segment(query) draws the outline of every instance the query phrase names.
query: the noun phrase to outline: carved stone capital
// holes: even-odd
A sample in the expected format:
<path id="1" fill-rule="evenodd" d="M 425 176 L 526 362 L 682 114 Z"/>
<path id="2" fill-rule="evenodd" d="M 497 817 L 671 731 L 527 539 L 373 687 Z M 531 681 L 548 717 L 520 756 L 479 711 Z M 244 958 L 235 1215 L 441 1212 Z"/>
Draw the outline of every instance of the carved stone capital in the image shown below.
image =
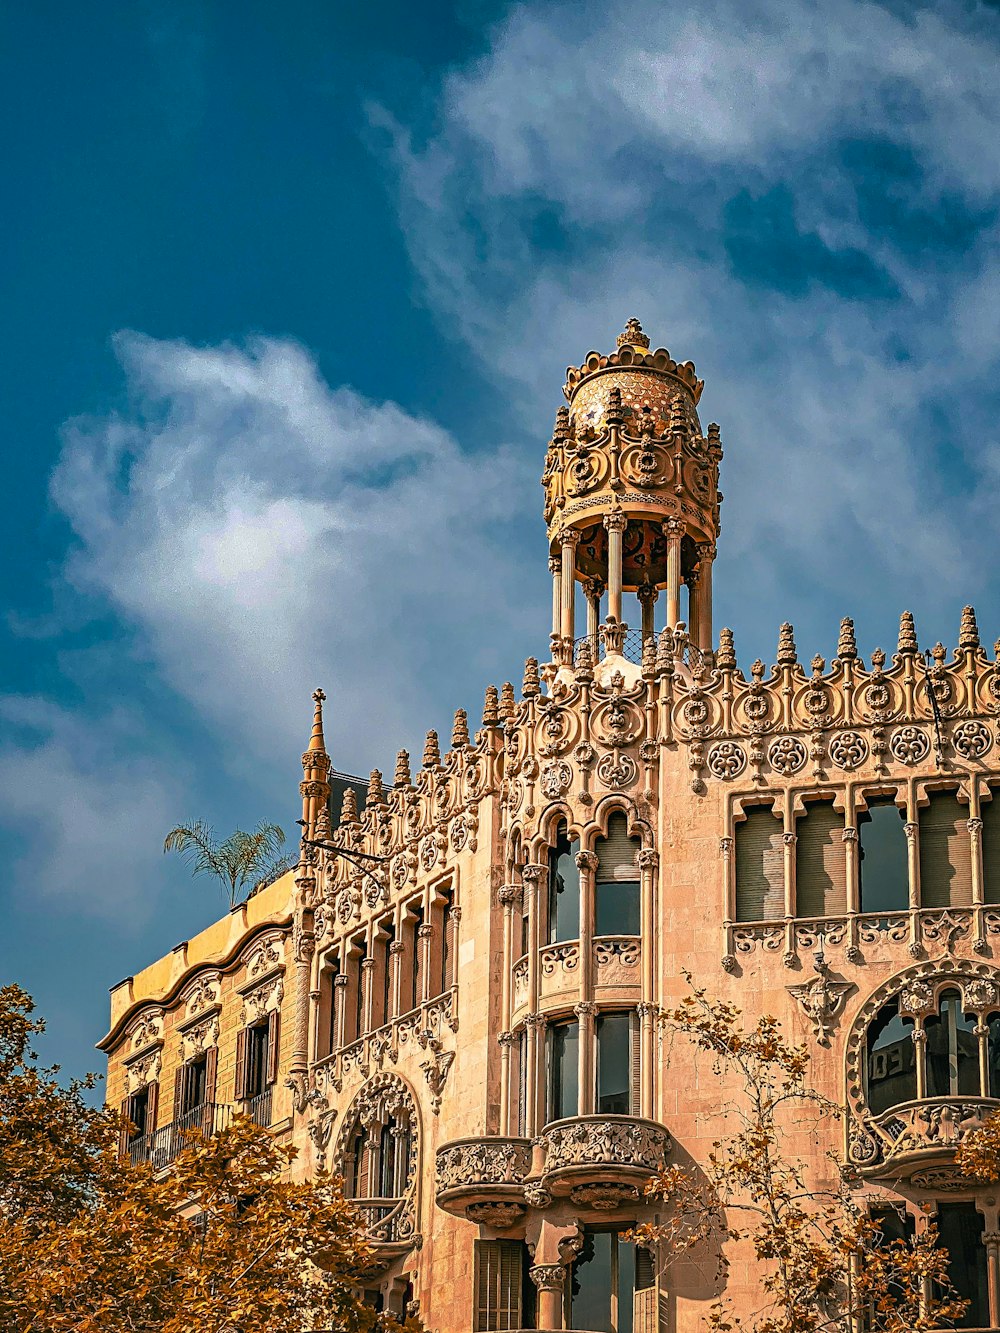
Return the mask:
<path id="1" fill-rule="evenodd" d="M 576 854 L 574 859 L 578 869 L 582 871 L 596 871 L 599 864 L 599 859 L 596 853 L 591 851 L 581 851 Z"/>
<path id="2" fill-rule="evenodd" d="M 558 1263 L 532 1266 L 528 1271 L 532 1281 L 539 1291 L 559 1291 L 563 1289 L 565 1281 L 565 1269 L 564 1265 Z"/>
<path id="3" fill-rule="evenodd" d="M 424 923 L 417 928 L 417 937 L 421 939 L 426 939 L 432 937 L 434 933 L 434 927 L 429 923 Z"/>
<path id="4" fill-rule="evenodd" d="M 598 1009 L 597 1004 L 591 1001 L 583 1001 L 578 1003 L 574 1007 L 574 1012 L 580 1020 L 591 1019 L 596 1016 Z"/>
<path id="5" fill-rule="evenodd" d="M 515 1043 L 517 1038 L 515 1033 L 508 1031 L 503 1031 L 498 1034 L 497 1039 L 498 1044 L 503 1048 L 510 1049 Z"/>
<path id="6" fill-rule="evenodd" d="M 559 537 L 559 544 L 564 549 L 568 547 L 575 549 L 579 543 L 581 535 L 579 530 L 570 526 L 562 528 Z"/>
<path id="7" fill-rule="evenodd" d="M 608 532 L 616 532 L 623 533 L 627 525 L 627 516 L 623 510 L 619 509 L 614 509 L 605 515 L 603 521 L 603 525 Z"/>
<path id="8" fill-rule="evenodd" d="M 526 1015 L 524 1022 L 526 1027 L 538 1031 L 544 1031 L 547 1022 L 545 1014 L 538 1012 L 534 1012 Z"/>
<path id="9" fill-rule="evenodd" d="M 548 866 L 538 863 L 526 863 L 522 869 L 522 880 L 533 888 L 540 882 L 546 878 L 548 873 Z"/>
<path id="10" fill-rule="evenodd" d="M 842 841 L 846 843 L 857 843 L 859 838 L 858 829 L 854 827 L 848 826 L 842 830 Z"/>
<path id="11" fill-rule="evenodd" d="M 682 520 L 675 517 L 670 517 L 662 525 L 663 534 L 667 537 L 668 541 L 672 539 L 680 539 L 684 533 L 684 524 Z"/>
<path id="12" fill-rule="evenodd" d="M 720 850 L 722 857 L 728 859 L 732 855 L 734 840 L 732 837 L 726 836 L 719 839 Z"/>
<path id="13" fill-rule="evenodd" d="M 501 905 L 505 907 L 512 907 L 517 904 L 521 897 L 521 888 L 515 885 L 503 885 L 498 892 L 498 899 Z"/>
<path id="14" fill-rule="evenodd" d="M 403 953 L 406 947 L 405 942 L 401 940 L 393 940 L 389 945 L 388 950 L 389 954 L 394 956 Z"/>
<path id="15" fill-rule="evenodd" d="M 561 558 L 558 556 L 550 556 L 548 563 L 549 571 L 553 576 L 560 574 L 562 566 Z"/>
<path id="16" fill-rule="evenodd" d="M 637 853 L 636 860 L 638 867 L 642 870 L 653 870 L 657 867 L 659 858 L 657 852 L 651 848 L 643 848 Z"/>

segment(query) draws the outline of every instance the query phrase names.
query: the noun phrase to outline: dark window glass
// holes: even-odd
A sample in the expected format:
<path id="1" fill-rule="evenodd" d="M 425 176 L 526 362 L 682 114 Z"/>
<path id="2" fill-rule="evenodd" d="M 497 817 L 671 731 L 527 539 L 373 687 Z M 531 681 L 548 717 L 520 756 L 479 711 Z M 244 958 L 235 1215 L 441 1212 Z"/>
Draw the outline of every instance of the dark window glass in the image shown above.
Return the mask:
<path id="1" fill-rule="evenodd" d="M 358 950 L 352 960 L 354 970 L 355 992 L 355 1018 L 354 1038 L 360 1038 L 365 1031 L 364 1014 L 364 970 L 363 966 L 366 956 L 366 942 L 362 936 L 356 942 Z"/>
<path id="2" fill-rule="evenodd" d="M 1000 1097 L 1000 1015 L 993 1014 L 989 1019 L 987 1040 L 988 1048 L 989 1096 L 994 1097 Z"/>
<path id="3" fill-rule="evenodd" d="M 916 1098 L 916 1071 L 915 1048 L 912 1041 L 913 1019 L 900 1017 L 898 1002 L 893 1001 L 884 1006 L 868 1030 L 866 1070 L 866 1095 L 871 1112 L 877 1115 L 893 1106 Z"/>
<path id="4" fill-rule="evenodd" d="M 415 916 L 412 928 L 412 955 L 410 1009 L 415 1009 L 420 1005 L 422 997 L 422 968 L 424 943 L 420 936 L 420 930 L 423 924 L 423 915 L 422 911 Z"/>
<path id="5" fill-rule="evenodd" d="M 567 1321 L 570 1328 L 593 1330 L 597 1333 L 632 1333 L 634 1297 L 637 1289 L 636 1247 L 622 1240 L 622 1233 L 585 1227 L 582 1246 L 573 1264 L 567 1299 Z"/>
<path id="6" fill-rule="evenodd" d="M 579 937 L 580 893 L 579 870 L 574 859 L 579 850 L 579 841 L 570 842 L 564 826 L 560 825 L 555 844 L 549 851 L 548 944 Z"/>
<path id="7" fill-rule="evenodd" d="M 638 936 L 640 932 L 640 883 L 614 881 L 595 884 L 595 933 L 599 936 Z"/>
<path id="8" fill-rule="evenodd" d="M 980 1095 L 978 1040 L 974 1031 L 977 1020 L 963 1014 L 960 993 L 956 990 L 949 990 L 942 994 L 939 1004 L 938 1016 L 925 1021 L 927 1096 Z"/>
<path id="9" fill-rule="evenodd" d="M 906 910 L 909 905 L 909 886 L 905 815 L 890 797 L 870 800 L 868 811 L 859 816 L 860 862 L 860 903 L 862 912 L 880 912 Z"/>
<path id="10" fill-rule="evenodd" d="M 130 1135 L 130 1140 L 142 1137 L 147 1133 L 149 1091 L 148 1086 L 130 1096 L 128 1104 L 127 1116 L 135 1128 Z"/>
<path id="11" fill-rule="evenodd" d="M 389 1023 L 393 1016 L 392 991 L 392 959 L 391 946 L 395 938 L 394 923 L 388 922 L 382 926 L 383 937 L 382 952 L 382 977 L 383 987 L 381 1017 L 383 1023 Z"/>
<path id="12" fill-rule="evenodd" d="M 630 1019 L 627 1013 L 600 1014 L 597 1023 L 597 1112 L 609 1114 L 630 1114 Z"/>
<path id="13" fill-rule="evenodd" d="M 186 1076 L 184 1080 L 181 1114 L 185 1115 L 204 1105 L 206 1099 L 207 1085 L 207 1061 L 204 1055 L 188 1063 Z"/>
<path id="14" fill-rule="evenodd" d="M 551 1121 L 578 1115 L 578 1026 L 575 1022 L 555 1025 L 549 1028 L 547 1034 L 547 1069 L 548 1077 L 547 1100 L 547 1120 Z"/>
<path id="15" fill-rule="evenodd" d="M 940 1203 L 938 1207 L 937 1222 L 939 1244 L 949 1252 L 948 1272 L 951 1282 L 959 1296 L 971 1302 L 966 1314 L 955 1322 L 955 1328 L 990 1328 L 986 1252 L 982 1241 L 984 1219 L 972 1203 Z"/>
<path id="16" fill-rule="evenodd" d="M 256 1097 L 266 1090 L 268 1075 L 268 1048 L 269 1026 L 266 1021 L 254 1025 L 247 1030 L 246 1058 L 247 1062 L 246 1072 L 245 1093 L 247 1098 Z"/>

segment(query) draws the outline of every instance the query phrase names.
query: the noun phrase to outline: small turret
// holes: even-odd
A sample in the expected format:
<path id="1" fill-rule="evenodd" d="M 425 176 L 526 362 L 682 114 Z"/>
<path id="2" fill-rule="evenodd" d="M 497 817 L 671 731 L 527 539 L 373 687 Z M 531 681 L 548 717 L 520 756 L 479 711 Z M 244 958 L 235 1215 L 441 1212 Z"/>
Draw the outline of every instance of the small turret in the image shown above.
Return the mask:
<path id="1" fill-rule="evenodd" d="M 777 661 L 779 666 L 788 665 L 794 665 L 797 659 L 797 652 L 793 634 L 793 627 L 790 623 L 786 622 L 780 626 L 777 653 Z"/>
<path id="2" fill-rule="evenodd" d="M 500 723 L 499 703 L 499 696 L 496 686 L 491 685 L 486 687 L 482 723 L 483 727 L 495 727 Z"/>
<path id="3" fill-rule="evenodd" d="M 919 651 L 913 615 L 910 611 L 904 611 L 901 615 L 900 620 L 897 651 L 901 654 L 914 654 Z"/>
<path id="4" fill-rule="evenodd" d="M 427 732 L 425 742 L 422 761 L 422 767 L 426 769 L 437 768 L 440 764 L 440 750 L 437 732 L 432 729 Z"/>
<path id="5" fill-rule="evenodd" d="M 382 773 L 377 769 L 372 769 L 370 773 L 366 801 L 366 808 L 374 809 L 384 807 L 386 803 Z"/>
<path id="6" fill-rule="evenodd" d="M 451 749 L 456 750 L 467 747 L 470 742 L 468 727 L 467 714 L 465 710 L 460 708 L 455 711 L 451 741 Z"/>
<path id="7" fill-rule="evenodd" d="M 858 655 L 855 637 L 854 622 L 850 617 L 844 617 L 841 622 L 837 650 L 837 657 L 842 660 L 855 660 Z"/>
<path id="8" fill-rule="evenodd" d="M 527 698 L 537 697 L 541 692 L 541 685 L 537 658 L 530 657 L 526 660 L 522 686 L 522 697 Z"/>
<path id="9" fill-rule="evenodd" d="M 516 700 L 512 683 L 508 681 L 502 685 L 499 703 L 499 717 L 505 723 L 514 718 L 516 711 Z"/>
<path id="10" fill-rule="evenodd" d="M 735 653 L 733 631 L 728 628 L 722 628 L 720 632 L 718 653 L 716 659 L 716 665 L 721 669 L 736 669 L 737 661 Z"/>
<path id="11" fill-rule="evenodd" d="M 980 637 L 974 609 L 972 606 L 965 606 L 962 611 L 958 645 L 961 650 L 974 650 L 980 647 Z"/>
<path id="12" fill-rule="evenodd" d="M 412 785 L 408 750 L 402 749 L 397 753 L 394 776 L 394 786 L 398 787 Z"/>
<path id="13" fill-rule="evenodd" d="M 323 704 L 326 697 L 321 688 L 313 692 L 314 709 L 312 729 L 307 749 L 302 756 L 303 778 L 301 785 L 303 836 L 308 839 L 314 839 L 317 835 L 317 823 L 325 814 L 328 823 L 328 804 L 330 796 L 329 774 L 331 762 L 326 750 L 323 726 Z"/>
<path id="14" fill-rule="evenodd" d="M 358 823 L 358 814 L 357 797 L 353 787 L 347 785 L 344 790 L 340 820 L 342 826 L 354 825 Z"/>

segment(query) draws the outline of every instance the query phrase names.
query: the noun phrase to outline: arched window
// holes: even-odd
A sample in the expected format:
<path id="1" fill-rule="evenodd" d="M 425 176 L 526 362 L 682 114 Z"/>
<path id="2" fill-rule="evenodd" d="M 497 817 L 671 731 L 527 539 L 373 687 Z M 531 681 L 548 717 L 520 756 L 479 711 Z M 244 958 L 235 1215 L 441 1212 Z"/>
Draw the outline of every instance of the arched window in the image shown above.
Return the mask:
<path id="1" fill-rule="evenodd" d="M 822 917 L 843 915 L 847 912 L 846 859 L 843 835 L 844 825 L 843 816 L 836 811 L 832 800 L 819 800 L 808 804 L 805 814 L 797 820 L 796 863 L 796 915 L 802 917 Z"/>
<path id="2" fill-rule="evenodd" d="M 976 1032 L 977 1021 L 975 1017 L 963 1013 L 962 998 L 957 989 L 949 989 L 941 994 L 936 1015 L 926 1018 L 924 1025 L 926 1036 L 926 1091 L 928 1096 L 981 1095 L 978 1044 Z"/>
<path id="3" fill-rule="evenodd" d="M 549 1122 L 578 1115 L 579 1045 L 579 1030 L 576 1020 L 549 1025 L 546 1035 L 546 1118 Z"/>
<path id="4" fill-rule="evenodd" d="M 417 1140 L 416 1106 L 412 1094 L 402 1079 L 392 1074 L 375 1075 L 358 1095 L 347 1112 L 339 1141 L 338 1156 L 348 1196 L 355 1200 L 364 1219 L 371 1239 L 377 1242 L 397 1242 L 412 1234 L 414 1217 L 413 1197 L 416 1174 Z"/>
<path id="5" fill-rule="evenodd" d="M 873 1115 L 877 1115 L 895 1105 L 915 1099 L 917 1095 L 916 1050 L 912 1039 L 914 1019 L 901 1017 L 898 998 L 883 1006 L 869 1028 L 867 1036 L 867 1055 L 864 1080 L 866 1101 Z"/>
<path id="6" fill-rule="evenodd" d="M 596 845 L 598 865 L 595 877 L 595 934 L 599 936 L 638 936 L 640 932 L 640 880 L 635 857 L 641 846 L 639 839 L 628 837 L 626 816 L 618 812 L 609 819 L 607 838 L 598 839 Z"/>
<path id="7" fill-rule="evenodd" d="M 908 852 L 905 831 L 905 814 L 890 796 L 869 799 L 867 811 L 858 815 L 858 827 L 860 846 L 860 911 L 870 913 L 906 910 L 909 906 Z"/>
<path id="8" fill-rule="evenodd" d="M 557 829 L 555 843 L 549 850 L 549 873 L 547 926 L 547 943 L 554 943 L 578 938 L 580 914 L 580 877 L 575 857 L 579 851 L 579 841 L 569 841 L 566 825 L 561 823 Z"/>

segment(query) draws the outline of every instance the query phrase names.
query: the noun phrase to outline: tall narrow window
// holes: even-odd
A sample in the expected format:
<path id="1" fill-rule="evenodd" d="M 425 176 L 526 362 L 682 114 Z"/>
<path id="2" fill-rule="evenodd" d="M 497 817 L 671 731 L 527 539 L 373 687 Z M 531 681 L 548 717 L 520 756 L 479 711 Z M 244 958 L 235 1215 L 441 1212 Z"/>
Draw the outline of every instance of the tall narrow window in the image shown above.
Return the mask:
<path id="1" fill-rule="evenodd" d="M 637 1292 L 645 1289 L 640 1283 L 651 1285 L 652 1265 L 648 1252 L 626 1241 L 623 1231 L 584 1227 L 583 1243 L 574 1262 L 566 1292 L 566 1327 L 611 1333 L 639 1333 L 634 1322 Z"/>
<path id="2" fill-rule="evenodd" d="M 517 1080 L 518 1098 L 517 1102 L 518 1120 L 517 1135 L 524 1135 L 527 1124 L 528 1078 L 527 1045 L 527 1031 L 523 1028 L 518 1034 L 516 1050 L 517 1066 Z"/>
<path id="3" fill-rule="evenodd" d="M 422 998 L 423 974 L 423 954 L 424 946 L 421 933 L 424 922 L 423 908 L 417 908 L 413 916 L 411 931 L 412 949 L 410 975 L 411 983 L 409 1000 L 411 1009 L 415 1009 L 420 1005 Z"/>
<path id="4" fill-rule="evenodd" d="M 569 840 L 565 825 L 559 824 L 555 843 L 549 850 L 548 925 L 548 943 L 578 938 L 580 914 L 580 890 L 579 871 L 575 859 L 579 849 L 579 842 Z"/>
<path id="5" fill-rule="evenodd" d="M 318 1024 L 317 1058 L 323 1059 L 333 1054 L 336 1045 L 337 1027 L 336 1007 L 338 1002 L 337 995 L 338 991 L 337 980 L 339 973 L 339 958 L 334 956 L 329 966 L 321 971 Z"/>
<path id="6" fill-rule="evenodd" d="M 392 977 L 393 968 L 392 959 L 392 947 L 395 937 L 394 922 L 390 919 L 380 924 L 381 956 L 381 992 L 380 1019 L 383 1024 L 389 1023 L 393 1016 Z"/>
<path id="7" fill-rule="evenodd" d="M 956 792 L 932 792 L 927 807 L 920 810 L 919 831 L 920 895 L 922 907 L 941 908 L 963 906 L 971 903 L 971 851 L 967 807 L 960 803 Z"/>
<path id="8" fill-rule="evenodd" d="M 625 1011 L 599 1014 L 596 1027 L 597 1065 L 597 1086 L 596 1109 L 598 1114 L 632 1114 L 634 1101 L 633 1082 L 633 1054 L 636 1043 L 633 1028 L 633 1015 Z"/>
<path id="9" fill-rule="evenodd" d="M 957 989 L 944 992 L 940 998 L 937 1016 L 928 1018 L 924 1025 L 926 1036 L 926 1083 L 928 1096 L 980 1095 L 980 1078 L 978 1040 L 975 1030 L 978 1020 L 963 1013 L 961 996 Z"/>
<path id="10" fill-rule="evenodd" d="M 550 1025 L 546 1033 L 547 1092 L 547 1121 L 553 1121 L 578 1115 L 578 1085 L 579 1053 L 578 1026 L 575 1021 Z"/>
<path id="11" fill-rule="evenodd" d="M 955 1322 L 955 1327 L 981 1329 L 991 1327 L 989 1306 L 986 1252 L 983 1242 L 984 1219 L 972 1202 L 942 1203 L 937 1208 L 938 1243 L 948 1251 L 948 1272 L 949 1278 L 958 1295 L 970 1302 L 967 1312 Z"/>
<path id="12" fill-rule="evenodd" d="M 530 1260 L 524 1240 L 481 1240 L 475 1242 L 476 1298 L 475 1328 L 478 1333 L 495 1330 L 508 1330 L 534 1327 L 534 1309 L 528 1293 Z"/>
<path id="13" fill-rule="evenodd" d="M 351 957 L 354 1000 L 354 1039 L 360 1039 L 366 1031 L 365 1012 L 365 970 L 364 965 L 367 955 L 367 943 L 364 936 L 358 936 L 354 942 Z"/>
<path id="14" fill-rule="evenodd" d="M 907 845 L 905 833 L 905 813 L 896 804 L 892 796 L 869 799 L 867 811 L 860 814 L 858 820 L 860 847 L 860 911 L 870 913 L 906 910 L 909 905 L 909 882 Z"/>
<path id="15" fill-rule="evenodd" d="M 895 1105 L 915 1099 L 917 1094 L 916 1069 L 916 1052 L 912 1038 L 914 1026 L 912 1019 L 900 1017 L 898 1000 L 893 1000 L 884 1006 L 868 1030 L 865 1076 L 865 1096 L 872 1113 L 877 1115 Z"/>
<path id="16" fill-rule="evenodd" d="M 782 826 L 769 805 L 749 808 L 745 820 L 737 824 L 735 832 L 736 858 L 736 919 L 740 921 L 755 921 L 779 919 L 785 915 Z"/>
<path id="17" fill-rule="evenodd" d="M 1000 904 L 1000 789 L 991 789 L 992 799 L 982 800 L 980 809 L 983 826 L 982 831 L 982 852 L 984 879 L 984 901 L 993 905 Z"/>
<path id="18" fill-rule="evenodd" d="M 439 966 L 437 994 L 445 993 L 453 983 L 453 961 L 451 956 L 453 920 L 453 906 L 451 890 L 446 890 L 443 895 L 443 902 L 439 903 L 438 919 L 440 930 L 440 936 L 438 952 L 438 962 Z"/>
<path id="19" fill-rule="evenodd" d="M 805 814 L 797 820 L 796 863 L 796 915 L 804 917 L 823 917 L 844 915 L 847 909 L 846 878 L 846 855 L 843 837 L 844 822 L 831 800 L 809 802 Z"/>
<path id="20" fill-rule="evenodd" d="M 595 933 L 599 936 L 636 936 L 640 934 L 640 882 L 636 862 L 636 855 L 640 847 L 639 840 L 628 837 L 626 820 L 624 814 L 614 814 L 609 821 L 608 836 L 597 841 L 598 866 L 595 878 Z"/>

